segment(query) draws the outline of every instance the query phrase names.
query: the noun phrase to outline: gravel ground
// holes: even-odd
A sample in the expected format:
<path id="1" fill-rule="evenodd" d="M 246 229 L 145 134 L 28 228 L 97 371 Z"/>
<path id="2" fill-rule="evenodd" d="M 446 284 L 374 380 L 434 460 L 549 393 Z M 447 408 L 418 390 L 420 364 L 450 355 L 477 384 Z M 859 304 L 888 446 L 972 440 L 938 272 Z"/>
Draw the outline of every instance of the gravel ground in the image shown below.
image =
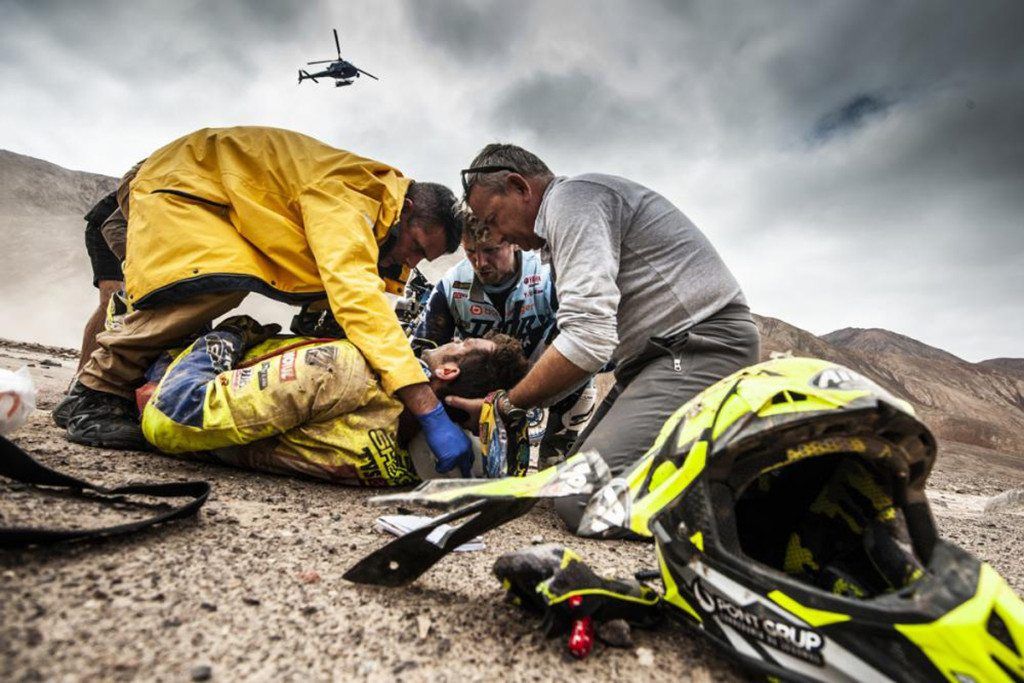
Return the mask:
<path id="1" fill-rule="evenodd" d="M 614 649 L 598 644 L 589 659 L 579 663 L 566 655 L 563 643 L 542 638 L 536 622 L 502 601 L 503 592 L 489 570 L 496 556 L 542 539 L 572 546 L 603 574 L 627 574 L 654 566 L 648 544 L 580 540 L 565 533 L 548 507 L 541 505 L 528 515 L 486 535 L 486 550 L 450 556 L 409 588 L 379 589 L 349 584 L 340 577 L 351 564 L 387 540 L 373 529 L 373 520 L 386 510 L 366 505 L 370 492 L 186 461 L 158 455 L 97 450 L 68 444 L 47 414 L 74 371 L 73 354 L 28 345 L 0 344 L 0 367 L 14 369 L 28 362 L 40 391 L 39 409 L 15 440 L 44 463 L 97 483 L 115 484 L 130 480 L 210 480 L 215 490 L 195 521 L 178 522 L 124 539 L 59 548 L 0 553 L 0 680 L 287 680 L 336 678 L 378 680 L 543 680 L 568 678 L 724 681 L 745 679 L 742 673 L 702 642 L 676 627 L 634 633 L 635 649 Z M 1024 459 L 955 444 L 945 444 L 931 484 L 934 510 L 943 533 L 992 563 L 1023 594 L 1024 572 L 1018 550 L 1024 546 L 1024 510 L 1018 507 L 991 514 L 981 512 L 987 497 L 1024 484 Z M 8 488 L 0 493 L 0 514 L 5 521 L 43 516 L 49 522 L 87 519 L 90 525 L 127 512 Z"/>

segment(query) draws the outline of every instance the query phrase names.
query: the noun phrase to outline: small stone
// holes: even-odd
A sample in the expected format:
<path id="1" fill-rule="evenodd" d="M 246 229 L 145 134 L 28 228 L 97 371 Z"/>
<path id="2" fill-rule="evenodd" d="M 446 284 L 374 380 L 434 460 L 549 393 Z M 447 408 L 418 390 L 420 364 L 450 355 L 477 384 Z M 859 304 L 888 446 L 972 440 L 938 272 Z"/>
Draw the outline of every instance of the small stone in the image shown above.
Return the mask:
<path id="1" fill-rule="evenodd" d="M 544 544 L 545 540 L 542 535 L 536 535 L 530 538 L 531 544 L 536 545 Z"/>
<path id="2" fill-rule="evenodd" d="M 396 675 L 404 672 L 411 669 L 418 667 L 418 662 L 411 660 L 405 660 L 396 665 L 392 669 L 392 673 Z"/>
<path id="3" fill-rule="evenodd" d="M 631 648 L 635 646 L 631 636 L 631 629 L 628 623 L 622 619 L 615 619 L 599 624 L 596 630 L 597 637 L 604 643 L 612 647 L 625 648 Z"/>
<path id="4" fill-rule="evenodd" d="M 428 635 L 432 625 L 432 622 L 429 616 L 425 615 L 419 615 L 416 617 L 418 638 L 421 640 L 425 639 Z"/>
<path id="5" fill-rule="evenodd" d="M 313 570 L 306 570 L 299 573 L 298 577 L 300 581 L 307 584 L 320 583 L 321 577 L 317 571 Z"/>
<path id="6" fill-rule="evenodd" d="M 208 665 L 199 665 L 192 667 L 190 673 L 191 681 L 209 681 L 212 677 L 212 667 Z"/>
<path id="7" fill-rule="evenodd" d="M 207 602 L 200 603 L 200 608 L 206 611 L 211 612 L 216 612 L 218 608 L 216 604 L 211 603 Z"/>
<path id="8" fill-rule="evenodd" d="M 242 597 L 242 603 L 253 606 L 257 606 L 261 604 L 261 601 L 257 598 L 249 596 Z"/>
<path id="9" fill-rule="evenodd" d="M 713 683 L 714 678 L 708 668 L 701 667 L 690 670 L 691 683 Z"/>
<path id="10" fill-rule="evenodd" d="M 31 648 L 38 646 L 43 640 L 42 634 L 36 627 L 30 627 L 26 629 L 25 638 L 26 645 Z"/>
<path id="11" fill-rule="evenodd" d="M 635 654 L 639 665 L 645 667 L 652 667 L 655 661 L 653 652 L 650 648 L 644 647 L 640 647 L 635 650 Z"/>

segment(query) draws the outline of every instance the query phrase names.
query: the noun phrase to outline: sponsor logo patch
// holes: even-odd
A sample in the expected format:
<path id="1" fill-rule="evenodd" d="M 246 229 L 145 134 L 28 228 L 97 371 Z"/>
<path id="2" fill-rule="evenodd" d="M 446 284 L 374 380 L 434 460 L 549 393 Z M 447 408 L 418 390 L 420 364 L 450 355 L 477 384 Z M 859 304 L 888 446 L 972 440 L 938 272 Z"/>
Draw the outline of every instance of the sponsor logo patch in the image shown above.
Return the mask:
<path id="1" fill-rule="evenodd" d="M 541 275 L 531 275 L 524 278 L 522 282 L 525 285 L 532 285 L 540 283 L 541 279 Z"/>
<path id="2" fill-rule="evenodd" d="M 458 281 L 454 281 L 452 285 L 453 289 L 460 289 L 469 290 L 471 287 L 471 283 L 469 282 Z"/>
<path id="3" fill-rule="evenodd" d="M 226 339 L 211 336 L 207 338 L 206 345 L 206 351 L 211 360 L 213 367 L 219 372 L 223 372 L 230 369 L 233 362 L 232 355 L 234 351 L 234 345 Z"/>
<path id="4" fill-rule="evenodd" d="M 295 366 L 296 360 L 296 351 L 293 350 L 286 353 L 281 356 L 279 372 L 279 378 L 282 382 L 295 380 L 296 372 Z"/>
<path id="5" fill-rule="evenodd" d="M 243 368 L 243 369 L 232 371 L 232 386 L 235 390 L 239 390 L 250 382 L 253 373 L 251 368 Z"/>
<path id="6" fill-rule="evenodd" d="M 452 295 L 453 299 L 464 299 L 468 298 L 468 295 L 462 292 L 453 292 Z"/>
<path id="7" fill-rule="evenodd" d="M 363 450 L 364 462 L 358 469 L 360 478 L 368 485 L 398 485 L 415 483 L 420 480 L 415 473 L 411 458 L 408 453 L 399 448 L 389 433 L 380 429 L 373 429 L 366 432 L 370 442 Z"/>
<path id="8" fill-rule="evenodd" d="M 314 366 L 329 370 L 332 369 L 337 356 L 337 347 L 333 345 L 326 345 L 307 349 L 304 354 L 304 361 L 307 365 Z"/>
<path id="9" fill-rule="evenodd" d="M 257 380 L 259 388 L 261 391 L 266 389 L 269 383 L 269 371 L 271 364 L 269 361 L 265 361 L 260 364 L 259 370 L 257 372 Z"/>
<path id="10" fill-rule="evenodd" d="M 483 312 L 483 308 L 478 305 L 474 304 L 470 306 L 470 313 L 473 315 L 481 315 Z"/>
<path id="11" fill-rule="evenodd" d="M 740 605 L 713 590 L 704 582 L 696 578 L 690 588 L 697 602 L 704 611 L 743 634 L 780 651 L 799 658 L 817 666 L 823 666 L 821 651 L 825 639 L 818 632 L 789 622 L 773 611 L 756 602 L 746 605 Z"/>

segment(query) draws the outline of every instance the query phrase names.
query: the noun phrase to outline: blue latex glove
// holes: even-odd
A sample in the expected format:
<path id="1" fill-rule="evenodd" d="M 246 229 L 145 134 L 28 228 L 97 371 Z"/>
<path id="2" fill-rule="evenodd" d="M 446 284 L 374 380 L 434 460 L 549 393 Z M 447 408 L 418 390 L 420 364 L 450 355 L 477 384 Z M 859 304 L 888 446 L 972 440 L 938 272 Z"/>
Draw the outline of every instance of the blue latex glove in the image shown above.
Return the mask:
<path id="1" fill-rule="evenodd" d="M 445 473 L 458 466 L 464 478 L 470 476 L 473 459 L 473 449 L 469 439 L 460 427 L 451 421 L 444 409 L 443 405 L 439 404 L 427 414 L 417 416 L 423 430 L 426 440 L 436 459 L 436 468 L 439 473 Z"/>

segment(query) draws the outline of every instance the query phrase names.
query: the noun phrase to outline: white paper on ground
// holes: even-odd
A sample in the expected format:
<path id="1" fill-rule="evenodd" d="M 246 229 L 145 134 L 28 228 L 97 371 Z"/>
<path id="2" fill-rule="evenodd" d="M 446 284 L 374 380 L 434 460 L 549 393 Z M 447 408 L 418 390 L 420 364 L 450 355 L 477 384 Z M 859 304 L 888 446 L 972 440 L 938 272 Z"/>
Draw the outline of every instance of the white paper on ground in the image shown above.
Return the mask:
<path id="1" fill-rule="evenodd" d="M 376 521 L 377 528 L 397 536 L 401 536 L 428 524 L 432 518 L 427 516 L 415 515 L 386 515 L 379 517 Z M 458 552 L 465 552 L 482 550 L 485 546 L 481 539 L 475 538 L 454 549 Z M 448 524 L 443 524 L 429 534 L 426 539 L 437 544 L 444 535 L 454 527 Z"/>

